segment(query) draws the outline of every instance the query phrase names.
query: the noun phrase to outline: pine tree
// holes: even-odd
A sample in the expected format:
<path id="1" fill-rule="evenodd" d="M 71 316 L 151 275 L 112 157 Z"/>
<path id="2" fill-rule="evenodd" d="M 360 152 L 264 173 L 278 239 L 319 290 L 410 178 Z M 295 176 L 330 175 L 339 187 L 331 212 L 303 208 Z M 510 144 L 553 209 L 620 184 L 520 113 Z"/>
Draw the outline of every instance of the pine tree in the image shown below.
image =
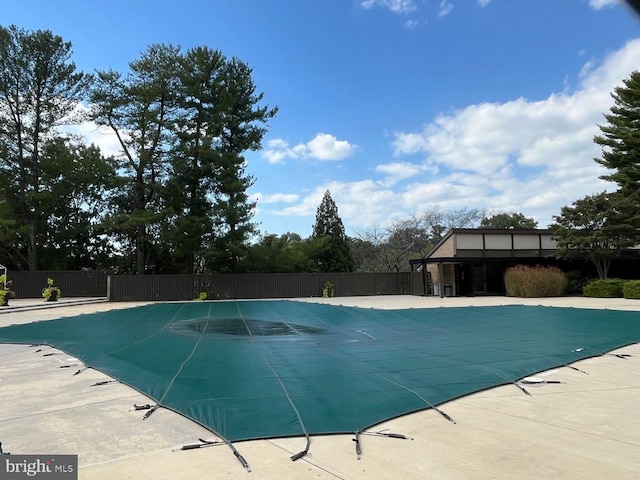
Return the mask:
<path id="1" fill-rule="evenodd" d="M 349 241 L 345 233 L 344 226 L 338 212 L 338 208 L 333 200 L 329 191 L 327 190 L 324 195 L 322 201 L 317 210 L 316 217 L 311 240 L 316 260 L 321 271 L 326 272 L 346 272 L 353 271 L 354 263 L 351 255 Z"/>
<path id="2" fill-rule="evenodd" d="M 328 235 L 335 238 L 344 239 L 345 237 L 345 230 L 341 219 L 338 214 L 338 208 L 331 196 L 330 191 L 327 190 L 324 194 L 322 201 L 317 210 L 315 223 L 313 229 L 313 237 L 318 237 Z"/>
<path id="3" fill-rule="evenodd" d="M 599 177 L 605 180 L 615 182 L 619 187 L 618 194 L 628 199 L 633 199 L 640 207 L 640 71 L 634 71 L 629 78 L 623 81 L 624 86 L 616 87 L 611 95 L 615 101 L 608 114 L 604 115 L 608 123 L 599 127 L 603 134 L 594 137 L 594 142 L 603 147 L 601 157 L 593 160 L 613 172 Z"/>
<path id="4" fill-rule="evenodd" d="M 119 208 L 113 221 L 121 235 L 120 243 L 125 245 L 129 242 L 134 245 L 137 274 L 144 274 L 151 261 L 150 254 L 157 240 L 155 232 L 163 216 L 161 194 L 167 173 L 168 146 L 173 138 L 173 127 L 177 121 L 175 95 L 179 53 L 179 47 L 168 45 L 152 45 L 145 50 L 139 59 L 130 63 L 130 72 L 125 76 L 112 70 L 97 72 L 97 79 L 90 96 L 92 104 L 92 119 L 99 125 L 109 127 L 117 136 L 121 152 L 118 165 L 123 187 L 115 200 Z"/>

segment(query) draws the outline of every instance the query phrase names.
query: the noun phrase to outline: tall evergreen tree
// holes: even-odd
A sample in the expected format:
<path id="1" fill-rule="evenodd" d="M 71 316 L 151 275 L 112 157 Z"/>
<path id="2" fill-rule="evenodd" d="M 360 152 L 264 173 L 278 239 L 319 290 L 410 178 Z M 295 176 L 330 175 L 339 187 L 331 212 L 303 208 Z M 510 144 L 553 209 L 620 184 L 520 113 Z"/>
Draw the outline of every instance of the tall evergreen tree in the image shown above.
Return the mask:
<path id="1" fill-rule="evenodd" d="M 167 201 L 173 213 L 164 238 L 172 245 L 172 254 L 179 259 L 182 271 L 189 272 L 205 268 L 202 259 L 206 261 L 207 269 L 222 272 L 237 272 L 240 260 L 247 255 L 249 238 L 257 231 L 251 220 L 256 203 L 250 201 L 246 192 L 255 180 L 245 173 L 246 165 L 243 152 L 259 149 L 266 130 L 264 126 L 276 113 L 277 109 L 259 105 L 263 98 L 263 94 L 257 94 L 249 66 L 236 59 L 228 59 L 219 51 L 203 47 L 189 49 L 180 60 L 178 105 L 180 110 L 167 190 Z"/>
<path id="2" fill-rule="evenodd" d="M 321 202 L 317 209 L 315 222 L 312 234 L 313 237 L 329 236 L 341 239 L 345 239 L 345 231 L 343 223 L 339 216 L 337 206 L 331 196 L 330 191 L 327 190 L 324 194 Z"/>
<path id="3" fill-rule="evenodd" d="M 151 233 L 156 232 L 163 216 L 161 200 L 161 190 L 167 174 L 168 151 L 173 140 L 172 130 L 176 122 L 176 106 L 175 99 L 179 53 L 179 48 L 168 45 L 151 45 L 137 60 L 130 63 L 130 72 L 125 76 L 112 70 L 98 72 L 96 84 L 91 93 L 92 117 L 97 124 L 107 126 L 116 134 L 121 148 L 119 167 L 123 180 L 121 195 L 116 200 L 119 208 L 113 224 L 123 237 L 123 246 L 129 239 L 134 242 L 137 274 L 144 274 L 148 263 L 152 263 L 149 257 L 153 241 Z"/>
<path id="4" fill-rule="evenodd" d="M 235 272 L 248 247 L 249 238 L 256 230 L 251 220 L 255 204 L 249 201 L 246 191 L 255 180 L 245 173 L 244 151 L 260 149 L 267 121 L 275 115 L 277 109 L 259 105 L 264 95 L 256 93 L 250 68 L 236 59 L 229 60 L 218 51 L 203 47 L 196 47 L 182 54 L 179 48 L 168 45 L 152 45 L 137 61 L 130 63 L 130 73 L 123 78 L 118 72 L 98 72 L 98 82 L 92 92 L 93 118 L 100 124 L 109 126 L 117 135 L 122 153 L 120 167 L 124 180 L 122 194 L 117 200 L 121 214 L 115 217 L 114 225 L 124 234 L 123 245 L 129 239 L 134 240 L 137 273 L 144 273 L 147 265 L 154 264 L 154 271 L 191 273 L 203 270 L 205 260 L 210 271 Z"/>
<path id="5" fill-rule="evenodd" d="M 623 81 L 624 86 L 616 87 L 611 95 L 615 101 L 608 114 L 604 114 L 607 124 L 599 126 L 601 134 L 594 137 L 594 142 L 602 147 L 601 158 L 595 158 L 596 162 L 612 172 L 600 177 L 605 180 L 615 182 L 618 186 L 621 194 L 628 197 L 640 198 L 640 71 L 634 71 L 629 77 Z"/>
<path id="6" fill-rule="evenodd" d="M 594 137 L 594 142 L 602 147 L 601 158 L 593 159 L 611 172 L 601 176 L 602 179 L 616 183 L 619 189 L 609 195 L 609 201 L 616 203 L 617 219 L 618 224 L 627 224 L 627 230 L 635 242 L 640 242 L 640 181 L 640 71 L 633 71 L 629 77 L 623 81 L 623 86 L 616 87 L 611 94 L 614 102 L 609 114 L 604 114 L 607 124 L 599 126 L 601 134 Z"/>
<path id="7" fill-rule="evenodd" d="M 219 153 L 216 148 L 222 131 L 221 76 L 226 60 L 221 52 L 204 47 L 196 47 L 188 51 L 180 59 L 178 100 L 181 112 L 176 123 L 176 139 L 171 161 L 169 177 L 164 199 L 171 211 L 163 235 L 175 263 L 176 271 L 182 273 L 196 273 L 203 270 L 203 258 L 207 238 L 211 237 L 213 229 L 212 210 L 214 200 L 218 190 L 217 183 L 220 172 L 219 163 Z"/>
<path id="8" fill-rule="evenodd" d="M 255 182 L 254 177 L 246 174 L 246 163 L 243 152 L 258 150 L 266 130 L 265 126 L 269 119 L 276 115 L 278 109 L 259 105 L 263 98 L 263 93 L 256 93 L 256 87 L 252 79 L 252 70 L 248 65 L 235 58 L 227 61 L 221 75 L 220 83 L 222 87 L 220 94 L 222 129 L 215 148 L 219 154 L 219 174 L 217 182 L 216 199 L 213 210 L 214 234 L 207 257 L 212 268 L 217 271 L 237 273 L 240 261 L 248 254 L 250 237 L 257 233 L 257 226 L 252 221 L 256 203 L 249 200 L 247 191 Z"/>
<path id="9" fill-rule="evenodd" d="M 316 219 L 313 228 L 312 236 L 310 240 L 319 269 L 323 272 L 349 272 L 354 270 L 354 264 L 351 254 L 349 240 L 346 235 L 343 223 L 338 213 L 338 209 L 328 190 L 325 193 L 316 213 Z"/>
<path id="10" fill-rule="evenodd" d="M 37 270 L 39 266 L 38 252 L 44 240 L 45 232 L 41 232 L 47 216 L 42 207 L 43 196 L 42 175 L 42 158 L 45 146 L 60 134 L 58 127 L 76 121 L 73 114 L 86 93 L 92 77 L 77 71 L 75 64 L 71 59 L 71 44 L 47 30 L 27 31 L 12 25 L 7 28 L 0 26 L 0 175 L 3 179 L 6 196 L 5 207 L 12 217 L 4 222 L 5 228 L 11 228 L 15 239 L 14 259 L 31 270 Z"/>

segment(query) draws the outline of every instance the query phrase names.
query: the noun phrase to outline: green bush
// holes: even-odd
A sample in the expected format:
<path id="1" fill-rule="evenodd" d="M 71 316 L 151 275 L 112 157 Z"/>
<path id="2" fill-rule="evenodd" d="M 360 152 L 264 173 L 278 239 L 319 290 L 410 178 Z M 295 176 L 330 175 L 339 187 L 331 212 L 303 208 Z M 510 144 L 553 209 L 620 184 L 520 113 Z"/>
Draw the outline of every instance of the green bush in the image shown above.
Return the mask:
<path id="1" fill-rule="evenodd" d="M 640 299 L 640 280 L 629 280 L 624 283 L 623 288 L 623 297 L 629 299 Z"/>
<path id="2" fill-rule="evenodd" d="M 588 297 L 605 298 L 623 298 L 623 288 L 625 281 L 618 278 L 610 278 L 608 279 L 602 279 L 594 280 L 586 284 L 583 288 L 583 295 Z"/>
<path id="3" fill-rule="evenodd" d="M 561 296 L 565 292 L 568 282 L 566 276 L 559 268 L 555 267 L 517 265 L 507 269 L 504 276 L 506 291 L 507 296 L 522 297 L 532 298 L 533 297 L 542 297 Z"/>

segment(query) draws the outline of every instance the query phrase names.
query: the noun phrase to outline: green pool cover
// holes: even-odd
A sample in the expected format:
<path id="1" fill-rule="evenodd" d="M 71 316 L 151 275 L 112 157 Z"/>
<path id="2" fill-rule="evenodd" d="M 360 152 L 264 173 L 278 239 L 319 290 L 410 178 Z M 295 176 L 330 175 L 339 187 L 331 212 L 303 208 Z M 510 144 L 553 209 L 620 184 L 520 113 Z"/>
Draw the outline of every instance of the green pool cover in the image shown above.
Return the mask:
<path id="1" fill-rule="evenodd" d="M 355 308 L 289 301 L 224 301 L 158 304 L 9 327 L 0 329 L 0 343 L 50 344 L 82 360 L 85 365 L 102 371 L 146 394 L 160 405 L 183 414 L 230 441 L 275 437 L 357 432 L 393 417 L 433 407 L 454 398 L 494 386 L 510 383 L 529 375 L 640 341 L 640 314 L 635 312 L 520 306 L 385 310 Z"/>

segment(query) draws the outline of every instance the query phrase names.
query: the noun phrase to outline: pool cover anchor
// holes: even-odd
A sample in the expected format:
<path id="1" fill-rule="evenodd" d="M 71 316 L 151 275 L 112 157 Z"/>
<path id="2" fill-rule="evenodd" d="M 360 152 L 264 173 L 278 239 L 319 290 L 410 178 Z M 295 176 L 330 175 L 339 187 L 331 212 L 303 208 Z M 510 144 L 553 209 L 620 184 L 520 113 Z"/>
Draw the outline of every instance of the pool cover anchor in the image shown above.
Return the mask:
<path id="1" fill-rule="evenodd" d="M 413 438 L 405 435 L 391 432 L 387 432 L 386 429 L 375 432 L 361 431 L 354 432 L 355 438 L 351 440 L 356 443 L 355 444 L 357 459 L 360 460 L 362 455 L 362 450 L 360 438 L 361 435 L 376 436 L 398 439 L 407 440 L 414 440 Z"/>
<path id="2" fill-rule="evenodd" d="M 172 449 L 172 452 L 189 450 L 203 448 L 207 447 L 218 446 L 226 444 L 227 442 L 219 440 L 212 441 L 199 438 L 198 440 L 200 443 L 189 444 L 183 445 L 179 448 Z"/>
<path id="3" fill-rule="evenodd" d="M 362 451 L 359 437 L 360 433 L 356 431 L 355 434 L 355 438 L 351 440 L 356 443 L 355 444 L 357 458 L 359 460 L 361 460 Z"/>
<path id="4" fill-rule="evenodd" d="M 202 438 L 197 439 L 202 443 L 188 444 L 184 445 L 179 448 L 172 449 L 172 452 L 190 450 L 209 447 L 225 445 L 229 446 L 233 453 L 240 463 L 247 471 L 247 472 L 251 472 L 251 469 L 247 461 L 233 445 L 229 440 L 223 439 L 225 438 L 220 436 L 221 440 L 205 440 Z M 157 408 L 157 405 L 153 408 Z"/>
<path id="5" fill-rule="evenodd" d="M 159 404 L 154 404 L 156 405 L 150 406 L 150 407 L 143 417 L 142 419 L 143 421 L 147 419 L 159 408 Z"/>
<path id="6" fill-rule="evenodd" d="M 527 395 L 530 396 L 532 396 L 532 394 L 525 388 L 516 381 L 512 382 L 510 382 L 514 385 Z"/>
<path id="7" fill-rule="evenodd" d="M 290 457 L 291 461 L 296 461 L 302 458 L 308 454 L 309 453 L 310 445 L 310 438 L 309 434 L 308 434 L 305 429 L 305 433 L 306 441 L 307 441 L 306 446 L 304 450 Z"/>
<path id="8" fill-rule="evenodd" d="M 564 365 L 564 366 L 579 372 L 584 374 L 589 375 L 589 373 L 578 368 L 574 366 L 568 364 Z"/>
<path id="9" fill-rule="evenodd" d="M 623 354 L 609 353 L 608 355 L 617 357 L 618 358 L 627 360 L 629 357 L 633 357 L 633 355 L 629 354 Z"/>
<path id="10" fill-rule="evenodd" d="M 244 457 L 230 444 L 232 443 L 228 443 L 228 444 L 231 448 L 234 454 L 243 467 L 249 472 L 251 472 L 251 469 L 248 463 Z"/>
<path id="11" fill-rule="evenodd" d="M 541 377 L 535 376 L 528 376 L 521 379 L 517 381 L 517 385 L 523 388 L 523 385 L 533 385 L 533 386 L 537 385 L 558 384 L 564 384 L 564 382 L 557 380 L 547 380 Z"/>
<path id="12" fill-rule="evenodd" d="M 388 428 L 380 431 L 372 432 L 365 431 L 359 432 L 363 435 L 375 436 L 379 436 L 398 439 L 407 440 L 414 440 L 414 438 L 401 434 L 391 432 L 387 432 Z"/>
<path id="13" fill-rule="evenodd" d="M 107 380 L 103 381 L 99 381 L 89 386 L 93 387 L 96 386 L 100 386 L 108 384 L 116 383 L 120 383 L 119 380 Z"/>

